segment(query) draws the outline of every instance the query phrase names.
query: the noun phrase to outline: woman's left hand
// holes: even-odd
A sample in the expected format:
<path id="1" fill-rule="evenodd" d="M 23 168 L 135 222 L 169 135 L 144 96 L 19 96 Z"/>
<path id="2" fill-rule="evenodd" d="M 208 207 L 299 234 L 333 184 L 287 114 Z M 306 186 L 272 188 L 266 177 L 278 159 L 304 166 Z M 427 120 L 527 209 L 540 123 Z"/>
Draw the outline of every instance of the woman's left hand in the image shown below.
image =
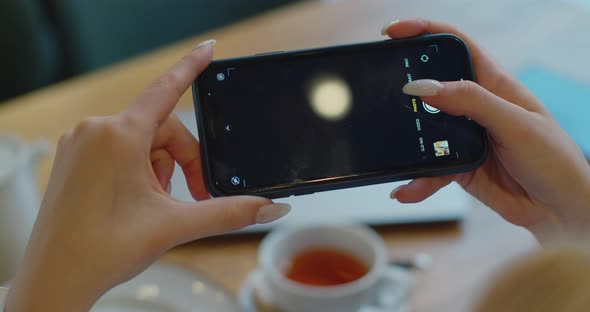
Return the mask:
<path id="1" fill-rule="evenodd" d="M 87 311 L 107 291 L 114 286 L 130 279 L 144 270 L 167 250 L 177 245 L 204 237 L 236 230 L 255 223 L 267 223 L 283 216 L 290 210 L 288 205 L 274 204 L 268 199 L 247 196 L 210 199 L 203 183 L 198 142 L 171 112 L 180 97 L 212 59 L 214 41 L 208 41 L 197 46 L 172 69 L 141 94 L 127 110 L 115 116 L 89 118 L 61 137 L 48 187 L 27 250 L 24 261 L 13 282 L 7 301 L 6 312 L 19 311 Z M 167 192 L 175 163 L 181 165 L 193 197 L 201 201 L 190 203 L 174 200 Z"/>

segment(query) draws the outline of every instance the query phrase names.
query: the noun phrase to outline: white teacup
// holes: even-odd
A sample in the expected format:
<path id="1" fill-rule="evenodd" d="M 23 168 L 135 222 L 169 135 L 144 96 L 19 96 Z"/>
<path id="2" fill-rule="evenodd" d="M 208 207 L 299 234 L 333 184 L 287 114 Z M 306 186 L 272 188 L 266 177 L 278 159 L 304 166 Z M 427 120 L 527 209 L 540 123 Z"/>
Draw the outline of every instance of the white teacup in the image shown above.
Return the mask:
<path id="1" fill-rule="evenodd" d="M 23 142 L 16 137 L 0 135 L 0 285 L 10 279 L 14 273 L 24 253 L 34 223 L 38 212 L 39 202 L 36 174 L 37 163 L 48 150 L 48 144 L 44 141 L 39 141 L 30 145 Z"/>
<path id="2" fill-rule="evenodd" d="M 271 233 L 263 240 L 259 252 L 260 269 L 268 295 L 274 305 L 283 311 L 305 311 L 309 312 L 318 311 L 358 312 L 362 307 L 372 306 L 371 311 L 399 311 L 407 295 L 410 285 L 409 276 L 389 267 L 385 244 L 376 232 L 365 226 L 353 225 L 310 225 L 294 228 L 280 229 Z M 300 283 L 287 278 L 282 270 L 286 264 L 298 253 L 308 248 L 328 248 L 341 250 L 355 257 L 365 263 L 370 270 L 362 277 L 351 282 L 334 286 L 317 286 Z"/>

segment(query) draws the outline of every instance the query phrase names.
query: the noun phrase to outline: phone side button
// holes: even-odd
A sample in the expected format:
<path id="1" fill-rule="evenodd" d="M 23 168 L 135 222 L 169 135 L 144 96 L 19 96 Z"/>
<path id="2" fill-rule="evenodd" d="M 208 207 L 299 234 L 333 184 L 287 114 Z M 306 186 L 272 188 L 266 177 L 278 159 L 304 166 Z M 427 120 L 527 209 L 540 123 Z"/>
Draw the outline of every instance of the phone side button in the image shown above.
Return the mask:
<path id="1" fill-rule="evenodd" d="M 272 51 L 274 52 L 270 52 L 258 53 L 253 56 L 263 56 L 277 54 L 283 53 L 285 51 Z"/>

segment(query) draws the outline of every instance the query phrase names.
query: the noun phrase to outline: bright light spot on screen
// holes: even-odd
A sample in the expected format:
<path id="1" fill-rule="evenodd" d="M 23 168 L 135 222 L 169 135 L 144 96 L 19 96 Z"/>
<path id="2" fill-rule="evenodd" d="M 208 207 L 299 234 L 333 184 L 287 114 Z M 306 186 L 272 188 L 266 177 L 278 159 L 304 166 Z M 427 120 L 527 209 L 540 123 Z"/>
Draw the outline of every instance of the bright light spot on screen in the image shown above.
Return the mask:
<path id="1" fill-rule="evenodd" d="M 319 116 L 325 119 L 336 121 L 343 119 L 350 111 L 352 104 L 352 95 L 351 90 L 347 83 L 341 78 L 334 76 L 328 76 L 316 80 L 311 84 L 310 93 L 310 100 L 313 111 Z"/>

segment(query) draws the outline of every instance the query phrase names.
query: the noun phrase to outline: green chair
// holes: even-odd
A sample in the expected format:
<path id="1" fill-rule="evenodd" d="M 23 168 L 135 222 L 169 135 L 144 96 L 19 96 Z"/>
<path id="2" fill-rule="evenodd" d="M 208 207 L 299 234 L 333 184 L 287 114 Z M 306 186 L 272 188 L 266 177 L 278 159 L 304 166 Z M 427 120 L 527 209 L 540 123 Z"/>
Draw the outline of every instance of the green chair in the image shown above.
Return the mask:
<path id="1" fill-rule="evenodd" d="M 53 82 L 61 77 L 61 55 L 55 35 L 40 1 L 36 0 L 0 0 L 0 101 L 7 99 Z"/>
<path id="2" fill-rule="evenodd" d="M 67 61 L 66 65 L 70 74 L 76 74 L 95 69 L 138 54 L 142 52 L 225 24 L 294 0 L 136 0 L 61 0 L 56 2 L 55 14 L 60 35 L 63 42 Z"/>

